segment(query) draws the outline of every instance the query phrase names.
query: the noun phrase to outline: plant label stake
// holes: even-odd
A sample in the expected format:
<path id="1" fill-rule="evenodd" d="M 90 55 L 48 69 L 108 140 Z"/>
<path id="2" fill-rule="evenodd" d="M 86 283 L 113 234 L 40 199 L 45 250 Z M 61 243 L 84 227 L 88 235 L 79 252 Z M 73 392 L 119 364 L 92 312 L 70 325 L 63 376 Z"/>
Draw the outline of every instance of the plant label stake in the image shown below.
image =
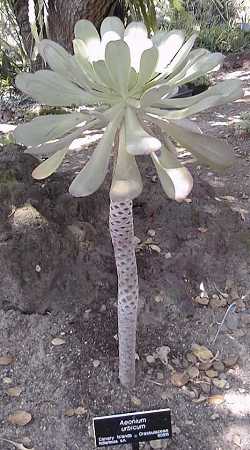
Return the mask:
<path id="1" fill-rule="evenodd" d="M 96 447 L 102 447 L 127 444 L 131 444 L 133 450 L 139 450 L 139 443 L 154 440 L 172 438 L 171 419 L 170 409 L 160 409 L 160 410 L 126 413 L 109 416 L 97 417 L 93 419 L 95 442 Z"/>

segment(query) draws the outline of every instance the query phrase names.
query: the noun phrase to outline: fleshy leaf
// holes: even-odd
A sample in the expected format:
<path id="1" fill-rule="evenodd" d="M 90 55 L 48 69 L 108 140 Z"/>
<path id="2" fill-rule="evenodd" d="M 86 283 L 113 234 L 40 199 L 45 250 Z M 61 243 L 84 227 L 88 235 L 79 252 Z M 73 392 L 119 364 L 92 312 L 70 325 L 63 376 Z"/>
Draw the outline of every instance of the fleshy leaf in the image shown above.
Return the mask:
<path id="1" fill-rule="evenodd" d="M 84 91 L 70 81 L 66 80 L 59 74 L 49 70 L 41 70 L 33 74 L 23 73 L 16 76 L 16 85 L 21 91 L 35 99 L 41 103 L 51 106 L 65 106 L 89 104 L 95 104 L 99 102 L 95 96 Z"/>
<path id="2" fill-rule="evenodd" d="M 80 19 L 76 24 L 74 30 L 76 39 L 79 39 L 83 41 L 86 46 L 88 56 L 91 61 L 95 61 L 99 59 L 100 49 L 100 38 L 98 33 L 95 27 L 92 22 L 89 21 L 84 19 Z"/>
<path id="3" fill-rule="evenodd" d="M 111 122 L 109 124 L 106 129 L 102 138 L 99 142 L 90 160 L 84 167 L 76 177 L 71 184 L 69 190 L 70 194 L 77 197 L 82 197 L 90 195 L 96 191 L 100 186 L 103 182 L 107 173 L 109 162 L 110 157 L 115 136 L 118 127 L 119 127 L 121 119 L 121 114 Z"/>
<path id="4" fill-rule="evenodd" d="M 120 129 L 119 138 L 119 143 L 118 154 L 111 186 L 110 197 L 112 201 L 117 201 L 132 200 L 140 195 L 143 187 L 140 173 L 134 156 L 130 155 L 126 150 L 125 137 L 125 131 L 124 126 Z"/>
<path id="5" fill-rule="evenodd" d="M 108 43 L 105 50 L 105 60 L 110 76 L 113 80 L 117 87 L 119 93 L 126 96 L 128 91 L 129 78 L 130 74 L 130 53 L 128 45 L 124 41 L 121 40 L 117 41 L 113 41 Z"/>
<path id="6" fill-rule="evenodd" d="M 216 169 L 220 169 L 231 166 L 234 161 L 234 155 L 232 146 L 228 144 L 223 140 L 212 137 L 202 135 L 189 130 L 173 122 L 157 121 L 160 126 L 165 129 L 168 134 L 189 151 L 200 161 Z"/>
<path id="7" fill-rule="evenodd" d="M 169 86 L 181 85 L 190 82 L 203 75 L 205 75 L 217 67 L 223 62 L 224 56 L 220 53 L 210 53 L 202 56 L 194 61 L 193 64 L 187 63 L 187 65 L 178 73 L 175 76 L 168 80 Z"/>
<path id="8" fill-rule="evenodd" d="M 125 30 L 124 36 L 124 40 L 128 45 L 130 49 L 131 61 L 131 65 L 137 72 L 139 71 L 140 63 L 141 56 L 144 50 L 151 48 L 153 46 L 152 42 L 148 37 L 146 26 L 141 22 L 131 22 Z"/>
<path id="9" fill-rule="evenodd" d="M 38 180 L 40 180 L 46 178 L 55 172 L 61 164 L 66 154 L 68 149 L 66 148 L 56 152 L 55 154 L 43 162 L 37 167 L 33 170 L 32 175 L 32 177 Z"/>
<path id="10" fill-rule="evenodd" d="M 125 123 L 125 130 L 126 148 L 128 152 L 133 155 L 142 155 L 149 154 L 158 150 L 161 148 L 161 142 L 156 138 L 147 133 L 143 128 L 140 123 L 133 109 L 128 106 L 126 110 Z"/>
<path id="11" fill-rule="evenodd" d="M 39 44 L 39 52 L 44 60 L 50 67 L 54 71 L 58 73 L 68 80 L 76 82 L 85 88 L 89 86 L 88 80 L 84 74 L 79 68 L 77 63 L 73 56 L 68 53 L 65 49 L 55 42 L 47 39 L 43 39 Z"/>
<path id="12" fill-rule="evenodd" d="M 20 125 L 15 129 L 14 134 L 16 142 L 22 144 L 26 146 L 35 146 L 46 142 L 52 140 L 59 138 L 74 128 L 74 127 L 90 118 L 89 114 L 79 113 L 72 113 L 70 114 L 48 115 L 35 118 L 31 122 Z"/>
<path id="13" fill-rule="evenodd" d="M 156 72 L 162 72 L 170 63 L 174 57 L 182 47 L 185 37 L 183 32 L 178 30 L 173 30 L 169 32 L 161 31 L 157 32 L 152 38 L 153 43 L 157 48 L 159 52 L 159 58 L 158 63 L 156 67 Z"/>
<path id="14" fill-rule="evenodd" d="M 158 50 L 154 47 L 152 47 L 152 48 L 144 50 L 144 51 L 141 56 L 140 65 L 140 69 L 138 75 L 138 79 L 136 84 L 133 90 L 133 92 L 135 92 L 143 87 L 144 87 L 145 83 L 150 80 L 155 71 L 158 59 Z"/>
<path id="15" fill-rule="evenodd" d="M 163 146 L 160 156 L 158 156 L 154 153 L 151 155 L 157 171 L 162 187 L 164 191 L 168 197 L 177 201 L 181 201 L 188 196 L 192 189 L 193 185 L 193 180 L 192 176 L 186 167 L 182 166 L 175 155 L 171 151 L 164 147 Z M 170 142 L 167 143 L 171 146 Z"/>
<path id="16" fill-rule="evenodd" d="M 106 17 L 103 21 L 100 28 L 101 37 L 103 37 L 106 33 L 111 31 L 112 32 L 116 33 L 121 38 L 123 38 L 124 34 L 124 30 L 125 30 L 123 22 L 117 17 Z"/>

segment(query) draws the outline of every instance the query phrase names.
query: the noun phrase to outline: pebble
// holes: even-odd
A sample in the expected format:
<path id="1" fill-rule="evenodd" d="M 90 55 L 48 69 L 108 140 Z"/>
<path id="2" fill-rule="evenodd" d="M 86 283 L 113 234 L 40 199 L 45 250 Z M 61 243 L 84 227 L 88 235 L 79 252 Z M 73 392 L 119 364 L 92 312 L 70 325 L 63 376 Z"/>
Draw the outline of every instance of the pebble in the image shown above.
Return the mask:
<path id="1" fill-rule="evenodd" d="M 213 364 L 213 369 L 217 371 L 218 372 L 224 372 L 225 368 L 224 364 L 220 361 L 215 361 Z"/>
<path id="2" fill-rule="evenodd" d="M 216 378 L 218 376 L 218 372 L 217 371 L 212 369 L 207 369 L 209 370 L 205 371 L 206 375 L 210 378 Z"/>
<path id="3" fill-rule="evenodd" d="M 147 355 L 146 358 L 147 363 L 151 364 L 155 363 L 155 357 L 152 355 Z"/>
<path id="4" fill-rule="evenodd" d="M 147 232 L 147 234 L 151 237 L 155 237 L 156 233 L 157 232 L 153 229 L 149 229 Z"/>
<path id="5" fill-rule="evenodd" d="M 212 414 L 210 418 L 210 420 L 215 421 L 213 420 L 218 420 L 220 418 L 219 414 L 215 414 L 217 413 L 213 414 Z"/>
<path id="6" fill-rule="evenodd" d="M 157 380 L 163 380 L 164 378 L 164 373 L 162 372 L 157 372 Z"/>
<path id="7" fill-rule="evenodd" d="M 194 298 L 194 302 L 201 305 L 208 305 L 209 303 L 209 298 L 205 297 L 202 297 L 198 296 Z"/>
<path id="8" fill-rule="evenodd" d="M 100 364 L 100 361 L 98 360 L 94 360 L 93 363 L 94 368 L 98 368 Z"/>
<path id="9" fill-rule="evenodd" d="M 231 367 L 235 366 L 238 361 L 239 357 L 238 355 L 231 355 L 229 356 L 223 360 L 224 365 L 228 368 L 232 368 Z"/>
<path id="10" fill-rule="evenodd" d="M 214 378 L 212 381 L 213 385 L 220 389 L 224 389 L 227 383 L 226 380 L 222 379 Z"/>
<path id="11" fill-rule="evenodd" d="M 212 297 L 211 301 L 210 299 L 210 305 L 212 309 L 215 309 L 227 306 L 227 299 L 223 298 L 224 297 L 219 297 L 219 296 L 215 294 Z"/>
<path id="12" fill-rule="evenodd" d="M 131 402 L 133 406 L 138 407 L 140 407 L 142 402 L 141 401 L 140 399 L 135 396 L 132 396 L 131 398 Z"/>
<path id="13" fill-rule="evenodd" d="M 181 387 L 188 383 L 189 379 L 188 375 L 184 372 L 176 372 L 171 376 L 171 380 L 172 384 L 173 384 L 178 387 Z"/>
<path id="14" fill-rule="evenodd" d="M 170 252 L 166 252 L 168 253 L 165 253 L 164 257 L 166 258 L 164 259 L 169 259 L 173 256 L 172 255 Z"/>
<path id="15" fill-rule="evenodd" d="M 168 399 L 168 395 L 167 392 L 163 392 L 161 395 L 161 399 L 165 401 L 166 400 Z"/>
<path id="16" fill-rule="evenodd" d="M 199 375 L 199 369 L 195 366 L 190 366 L 187 370 L 187 372 L 190 378 L 197 378 Z"/>

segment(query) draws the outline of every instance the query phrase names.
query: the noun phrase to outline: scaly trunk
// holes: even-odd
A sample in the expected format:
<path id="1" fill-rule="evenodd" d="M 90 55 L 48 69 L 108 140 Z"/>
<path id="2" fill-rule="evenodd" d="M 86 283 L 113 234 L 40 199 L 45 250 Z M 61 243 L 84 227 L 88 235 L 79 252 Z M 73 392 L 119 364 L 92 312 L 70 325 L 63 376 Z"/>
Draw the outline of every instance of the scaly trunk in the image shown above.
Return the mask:
<path id="1" fill-rule="evenodd" d="M 109 226 L 115 255 L 118 279 L 118 324 L 119 346 L 119 375 L 121 383 L 127 387 L 132 387 L 135 383 L 135 362 L 136 336 L 138 301 L 138 283 L 137 266 L 135 253 L 132 202 L 133 201 L 115 202 L 110 201 L 110 207 Z"/>

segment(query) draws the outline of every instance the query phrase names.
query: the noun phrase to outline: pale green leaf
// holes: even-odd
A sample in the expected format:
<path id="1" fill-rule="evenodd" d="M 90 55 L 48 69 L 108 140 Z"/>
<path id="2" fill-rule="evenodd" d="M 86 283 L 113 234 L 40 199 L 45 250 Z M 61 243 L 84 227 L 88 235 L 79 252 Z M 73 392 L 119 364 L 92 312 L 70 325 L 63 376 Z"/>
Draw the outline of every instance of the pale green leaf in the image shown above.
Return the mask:
<path id="1" fill-rule="evenodd" d="M 176 141 L 184 147 L 197 158 L 197 160 L 217 169 L 221 169 L 232 165 L 234 161 L 234 154 L 232 146 L 228 144 L 223 140 L 212 137 L 202 135 L 189 130 L 179 125 L 179 126 L 174 122 L 156 121 L 166 131 L 168 135 L 173 137 Z"/>
<path id="2" fill-rule="evenodd" d="M 54 42 L 47 39 L 43 39 L 45 40 L 40 41 L 38 49 L 39 49 L 39 52 L 44 60 L 50 67 L 54 71 L 58 73 L 67 79 L 80 84 L 83 88 L 89 87 L 88 79 L 80 69 L 79 71 L 79 66 L 73 56 L 68 53 L 65 49 L 58 44 Z"/>
<path id="3" fill-rule="evenodd" d="M 178 52 L 173 59 L 170 64 L 166 67 L 165 76 L 176 72 L 181 68 L 189 54 L 192 48 L 197 37 L 197 34 L 193 34 L 185 43 Z"/>
<path id="4" fill-rule="evenodd" d="M 132 200 L 140 195 L 143 187 L 140 173 L 136 162 L 135 157 L 129 154 L 126 149 L 125 136 L 125 130 L 123 125 L 119 134 L 119 143 L 118 154 L 113 177 L 112 182 L 110 193 L 110 197 L 112 201 L 121 201 Z"/>
<path id="5" fill-rule="evenodd" d="M 100 28 L 101 37 L 103 37 L 106 33 L 110 32 L 110 31 L 115 33 L 121 38 L 123 38 L 125 29 L 124 26 L 123 22 L 117 17 L 106 17 L 103 21 Z"/>
<path id="6" fill-rule="evenodd" d="M 124 36 L 124 40 L 128 45 L 130 50 L 131 60 L 131 65 L 137 72 L 139 71 L 140 63 L 141 56 L 144 50 L 151 48 L 153 46 L 152 41 L 148 37 L 146 26 L 141 22 L 131 22 L 125 30 Z"/>
<path id="7" fill-rule="evenodd" d="M 82 19 L 77 22 L 74 30 L 76 39 L 79 39 L 83 41 L 86 46 L 88 56 L 90 60 L 91 61 L 95 61 L 99 59 L 100 49 L 100 38 L 98 33 L 92 22 L 88 21 L 89 20 Z"/>
<path id="8" fill-rule="evenodd" d="M 90 160 L 80 172 L 73 181 L 70 186 L 69 191 L 71 195 L 78 197 L 82 197 L 87 196 L 95 192 L 100 186 L 103 182 L 107 173 L 108 169 L 109 161 L 115 136 L 117 130 L 120 125 L 121 115 L 120 115 L 110 122 L 106 129 L 102 138 L 99 142 Z"/>
<path id="9" fill-rule="evenodd" d="M 216 85 L 211 87 L 206 91 L 198 95 L 185 98 L 180 98 L 164 99 L 157 102 L 161 108 L 146 108 L 146 111 L 152 114 L 171 120 L 181 119 L 198 113 L 202 111 L 213 107 L 222 105 L 226 103 L 231 102 L 239 98 L 243 95 L 242 84 L 240 80 L 234 79 L 221 82 Z"/>
<path id="10" fill-rule="evenodd" d="M 181 85 L 190 82 L 203 75 L 205 75 L 210 72 L 217 67 L 223 62 L 224 56 L 220 53 L 208 53 L 210 54 L 205 54 L 199 58 L 194 61 L 193 64 L 187 63 L 187 65 L 178 73 L 175 76 L 168 80 L 169 86 Z"/>
<path id="11" fill-rule="evenodd" d="M 125 120 L 125 130 L 126 148 L 128 152 L 133 155 L 142 155 L 149 154 L 158 150 L 161 148 L 161 142 L 156 138 L 147 133 L 143 128 L 140 123 L 135 112 L 131 107 L 127 107 L 126 111 Z"/>
<path id="12" fill-rule="evenodd" d="M 155 166 L 159 178 L 163 189 L 167 196 L 172 199 L 177 201 L 181 201 L 185 199 L 191 191 L 193 186 L 193 179 L 190 173 L 187 168 L 181 166 L 174 168 L 165 168 L 163 164 L 157 156 L 153 153 L 151 156 Z"/>
<path id="13" fill-rule="evenodd" d="M 153 87 L 149 89 L 141 96 L 140 101 L 141 107 L 146 108 L 144 107 L 158 105 L 156 104 L 160 103 L 162 98 L 170 98 L 178 93 L 178 87 L 169 87 L 166 82 L 165 84 L 160 84 Z"/>
<path id="14" fill-rule="evenodd" d="M 57 152 L 52 156 L 43 162 L 37 167 L 33 170 L 32 175 L 33 178 L 39 180 L 46 178 L 55 172 L 61 164 L 66 154 L 68 149 L 67 148 L 60 150 Z"/>
<path id="15" fill-rule="evenodd" d="M 26 146 L 35 146 L 46 142 L 52 140 L 59 138 L 66 133 L 70 131 L 75 127 L 90 118 L 89 114 L 80 113 L 76 113 L 55 115 L 50 115 L 38 117 L 34 119 L 28 123 L 18 125 L 14 132 L 15 139 L 17 143 L 22 144 Z"/>
<path id="16" fill-rule="evenodd" d="M 157 32 L 152 38 L 153 43 L 157 47 L 159 54 L 159 58 L 158 63 L 156 67 L 156 72 L 162 72 L 167 67 L 178 52 L 181 48 L 184 42 L 185 37 L 183 32 L 178 30 L 173 30 L 169 32 L 161 31 Z"/>
<path id="17" fill-rule="evenodd" d="M 95 89 L 99 89 L 100 88 L 100 84 L 99 84 L 94 71 L 93 66 L 88 57 L 88 53 L 87 48 L 84 42 L 79 39 L 74 39 L 73 42 L 74 54 L 76 54 L 72 57 L 76 59 L 75 60 L 79 67 L 79 70 L 83 73 L 87 79 L 90 86 L 91 87 Z"/>
<path id="18" fill-rule="evenodd" d="M 126 96 L 128 91 L 129 78 L 130 74 L 130 53 L 128 45 L 124 41 L 121 40 L 117 41 L 113 41 L 108 43 L 105 50 L 105 60 L 110 76 L 113 80 L 119 93 L 122 95 Z"/>
<path id="19" fill-rule="evenodd" d="M 153 75 L 154 74 L 158 59 L 158 50 L 154 47 L 152 47 L 152 48 L 144 50 L 144 51 L 141 56 L 140 65 L 140 69 L 138 75 L 138 79 L 136 84 L 133 90 L 133 92 L 135 92 L 143 87 L 148 80 L 150 80 Z"/>
<path id="20" fill-rule="evenodd" d="M 16 76 L 16 87 L 26 94 L 32 97 L 41 103 L 51 106 L 65 106 L 91 104 L 95 104 L 99 102 L 95 96 L 84 91 L 69 81 L 65 79 L 59 74 L 49 70 L 40 70 L 33 74 L 23 73 Z"/>

